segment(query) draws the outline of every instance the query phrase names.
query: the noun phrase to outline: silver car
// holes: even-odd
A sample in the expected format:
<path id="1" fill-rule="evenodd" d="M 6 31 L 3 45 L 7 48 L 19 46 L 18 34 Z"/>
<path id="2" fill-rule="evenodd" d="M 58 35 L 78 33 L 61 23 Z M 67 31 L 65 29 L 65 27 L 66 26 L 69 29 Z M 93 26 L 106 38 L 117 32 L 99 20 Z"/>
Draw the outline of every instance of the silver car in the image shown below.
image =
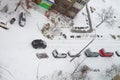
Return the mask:
<path id="1" fill-rule="evenodd" d="M 98 57 L 99 55 L 99 53 L 95 52 L 90 52 L 92 51 L 88 48 L 88 49 L 84 51 L 86 52 L 84 52 L 87 57 Z"/>

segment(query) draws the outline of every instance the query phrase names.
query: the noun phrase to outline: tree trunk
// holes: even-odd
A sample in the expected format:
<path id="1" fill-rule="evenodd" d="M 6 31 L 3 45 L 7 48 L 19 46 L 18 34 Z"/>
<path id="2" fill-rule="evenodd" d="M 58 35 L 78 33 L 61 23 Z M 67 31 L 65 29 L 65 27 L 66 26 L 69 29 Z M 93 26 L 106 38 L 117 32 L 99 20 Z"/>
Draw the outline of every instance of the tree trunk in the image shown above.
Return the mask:
<path id="1" fill-rule="evenodd" d="M 103 20 L 95 27 L 97 28 L 105 21 Z"/>
<path id="2" fill-rule="evenodd" d="M 71 75 L 73 75 L 79 67 L 87 58 L 88 57 L 84 58 L 81 62 L 80 64 L 79 62 L 79 64 L 75 69 Z"/>
<path id="3" fill-rule="evenodd" d="M 77 55 L 77 56 L 81 54 L 81 52 L 87 48 L 95 39 L 93 39 L 80 51 Z M 71 59 L 70 62 L 71 62 L 77 57 L 75 57 Z"/>

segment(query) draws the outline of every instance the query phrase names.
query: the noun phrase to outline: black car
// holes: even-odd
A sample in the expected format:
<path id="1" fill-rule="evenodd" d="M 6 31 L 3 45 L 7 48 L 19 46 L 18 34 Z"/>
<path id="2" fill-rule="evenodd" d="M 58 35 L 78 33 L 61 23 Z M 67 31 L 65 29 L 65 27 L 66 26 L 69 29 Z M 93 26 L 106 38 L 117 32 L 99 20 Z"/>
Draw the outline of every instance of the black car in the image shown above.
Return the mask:
<path id="1" fill-rule="evenodd" d="M 41 39 L 35 39 L 37 40 L 33 40 L 32 43 L 33 48 L 38 49 L 45 49 L 47 46 L 46 42 Z"/>
<path id="2" fill-rule="evenodd" d="M 19 25 L 22 27 L 24 27 L 26 23 L 26 17 L 25 13 L 21 12 L 19 16 Z"/>

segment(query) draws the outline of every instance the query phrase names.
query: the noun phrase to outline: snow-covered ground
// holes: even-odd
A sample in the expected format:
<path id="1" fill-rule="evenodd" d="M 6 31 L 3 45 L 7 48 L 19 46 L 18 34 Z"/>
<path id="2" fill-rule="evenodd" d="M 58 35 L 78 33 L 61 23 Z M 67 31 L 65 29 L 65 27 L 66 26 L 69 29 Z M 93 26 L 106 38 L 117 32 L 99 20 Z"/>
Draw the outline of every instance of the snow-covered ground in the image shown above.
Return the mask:
<path id="1" fill-rule="evenodd" d="M 61 53 L 66 53 L 69 51 L 74 51 L 74 53 L 77 53 L 81 51 L 92 39 L 92 38 L 72 39 L 64 39 L 58 40 L 56 39 L 50 40 L 43 36 L 43 35 L 39 30 L 37 25 L 42 28 L 44 24 L 48 23 L 48 19 L 42 14 L 32 9 L 30 11 L 29 9 L 30 15 L 25 16 L 27 17 L 26 21 L 26 26 L 24 27 L 20 27 L 18 23 L 18 21 L 19 13 L 24 9 L 20 8 L 16 11 L 18 12 L 13 12 L 12 14 L 8 14 L 0 12 L 0 21 L 5 22 L 9 21 L 12 17 L 16 17 L 16 22 L 12 25 L 8 23 L 7 28 L 8 26 L 9 30 L 5 30 L 1 28 L 0 29 L 0 76 L 0 80 L 37 80 L 36 76 L 37 76 L 38 73 L 39 78 L 46 75 L 46 76 L 50 76 L 61 70 L 65 73 L 69 73 L 70 74 L 74 71 L 75 67 L 75 63 L 79 63 L 83 60 L 85 59 L 85 60 L 81 65 L 85 64 L 94 69 L 100 69 L 100 72 L 92 72 L 88 75 L 89 79 L 90 80 L 110 80 L 105 78 L 104 79 L 105 73 L 105 69 L 110 67 L 113 64 L 120 65 L 120 57 L 118 57 L 115 53 L 116 50 L 120 51 L 120 38 L 114 39 L 109 35 L 111 34 L 116 35 L 114 36 L 120 35 L 120 28 L 117 27 L 120 26 L 120 10 L 119 12 L 120 8 L 119 6 L 120 2 L 119 0 L 90 0 L 90 1 L 87 6 L 91 6 L 95 8 L 97 10 L 93 13 L 91 13 L 91 17 L 93 26 L 93 28 L 97 32 L 92 32 L 99 35 L 103 35 L 103 39 L 96 38 L 93 42 L 93 43 L 88 46 L 85 50 L 89 48 L 93 51 L 98 52 L 102 48 L 109 52 L 114 52 L 114 55 L 111 57 L 104 57 L 88 58 L 84 55 L 84 51 L 82 52 L 80 57 L 75 59 L 71 62 L 69 61 L 73 58 L 67 56 L 67 58 L 61 59 L 57 59 L 52 56 L 52 52 L 55 48 L 56 49 Z M 112 26 L 106 25 L 106 23 L 104 23 L 100 26 L 98 28 L 94 27 L 101 21 L 98 18 L 97 13 L 100 13 L 102 9 L 106 9 L 110 7 L 111 5 L 114 10 L 114 14 L 116 17 L 116 24 Z M 45 49 L 35 49 L 31 46 L 31 42 L 35 39 L 41 39 L 45 40 L 47 44 L 47 48 Z M 17 4 L 18 0 L 0 0 L 1 1 L 0 6 L 0 10 L 6 4 L 10 5 L 9 6 L 10 11 L 8 12 L 12 12 L 14 10 L 14 6 Z M 75 16 L 74 22 L 76 26 L 83 26 L 84 24 L 84 20 L 82 15 L 80 14 L 85 11 L 84 7 L 81 12 L 80 11 L 76 17 Z M 48 53 L 46 54 L 50 57 L 46 59 L 39 59 L 36 57 L 36 53 Z M 80 33 L 80 35 L 83 35 L 87 33 L 85 33 Z M 58 80 L 56 79 L 52 79 L 49 78 L 49 80 Z M 48 79 L 38 79 L 41 80 L 48 80 Z M 66 34 L 70 33 L 66 31 Z M 91 32 L 89 35 L 92 34 Z M 65 80 L 67 79 L 62 79 Z"/>

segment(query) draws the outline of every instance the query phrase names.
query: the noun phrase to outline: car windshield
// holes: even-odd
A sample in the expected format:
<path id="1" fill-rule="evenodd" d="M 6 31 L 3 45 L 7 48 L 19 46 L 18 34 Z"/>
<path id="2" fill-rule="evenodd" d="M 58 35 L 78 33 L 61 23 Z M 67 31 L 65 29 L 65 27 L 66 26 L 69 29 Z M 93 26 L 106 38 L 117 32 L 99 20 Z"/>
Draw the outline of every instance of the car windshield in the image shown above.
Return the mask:
<path id="1" fill-rule="evenodd" d="M 22 18 L 22 21 L 26 21 L 26 19 L 24 18 Z"/>

